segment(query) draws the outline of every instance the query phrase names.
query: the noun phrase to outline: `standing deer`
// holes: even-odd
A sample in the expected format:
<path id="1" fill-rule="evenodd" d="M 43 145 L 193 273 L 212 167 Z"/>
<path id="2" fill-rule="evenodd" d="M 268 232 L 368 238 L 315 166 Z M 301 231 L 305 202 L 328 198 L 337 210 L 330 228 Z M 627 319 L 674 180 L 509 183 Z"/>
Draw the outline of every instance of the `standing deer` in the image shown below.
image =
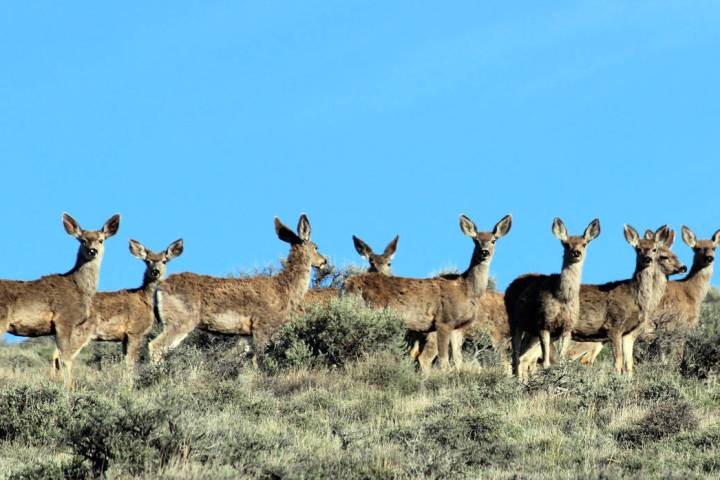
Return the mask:
<path id="1" fill-rule="evenodd" d="M 135 368 L 142 343 L 151 330 L 155 321 L 154 300 L 157 287 L 164 276 L 168 262 L 183 253 L 183 242 L 181 238 L 168 246 L 163 252 L 157 253 L 149 250 L 139 242 L 131 239 L 128 244 L 131 254 L 144 262 L 146 267 L 144 272 L 142 285 L 138 288 L 96 293 L 93 299 L 92 318 L 96 327 L 91 339 L 101 341 L 123 342 L 126 363 L 129 371 Z M 60 353 L 55 350 L 54 359 Z"/>
<path id="2" fill-rule="evenodd" d="M 720 242 L 720 230 L 716 231 L 709 240 L 697 240 L 695 234 L 687 226 L 682 226 L 682 240 L 694 251 L 693 262 L 691 268 L 687 276 L 680 280 L 669 282 L 664 295 L 652 318 L 643 331 L 639 333 L 638 340 L 651 342 L 655 340 L 657 336 L 678 332 L 683 332 L 694 327 L 698 324 L 701 306 L 709 288 L 714 266 L 715 251 Z M 582 342 L 573 346 L 573 354 L 586 364 L 593 364 L 602 349 L 602 342 Z M 671 251 L 667 250 L 661 253 L 661 261 L 665 261 L 668 274 L 684 273 L 687 269 Z"/>
<path id="3" fill-rule="evenodd" d="M 583 236 L 569 236 L 566 227 L 560 218 L 555 218 L 552 225 L 552 232 L 561 243 L 564 253 L 561 273 L 552 275 L 531 274 L 520 277 L 512 282 L 506 290 L 505 301 L 511 333 L 513 353 L 513 373 L 518 376 L 519 356 L 523 335 L 530 336 L 529 348 L 539 341 L 541 345 L 544 367 L 550 367 L 550 343 L 551 335 L 561 335 L 560 357 L 564 355 L 571 338 L 572 331 L 579 314 L 579 293 L 586 248 L 600 233 L 600 224 L 598 219 L 593 220 L 585 230 Z"/>
<path id="4" fill-rule="evenodd" d="M 70 387 L 72 379 L 71 371 L 73 360 L 87 342 L 94 326 L 90 315 L 92 300 L 98 285 L 100 268 L 104 252 L 104 240 L 116 234 L 119 228 L 120 216 L 116 214 L 109 219 L 100 230 L 83 230 L 77 221 L 68 214 L 63 213 L 63 225 L 67 233 L 77 239 L 80 243 L 74 267 L 68 273 L 48 275 L 32 281 L 0 280 L 0 335 L 9 332 L 16 335 L 32 337 L 55 335 L 56 346 L 59 352 L 54 367 L 54 374 L 63 369 L 65 384 Z"/>
<path id="5" fill-rule="evenodd" d="M 149 344 L 150 354 L 153 360 L 157 361 L 169 350 L 174 348 L 195 328 L 225 334 L 252 335 L 256 349 L 262 348 L 271 336 L 300 306 L 304 296 L 308 290 L 312 267 L 321 267 L 326 264 L 326 259 L 318 252 L 316 244 L 310 240 L 311 229 L 308 218 L 303 213 L 299 220 L 296 234 L 276 217 L 274 222 L 276 233 L 279 239 L 291 245 L 287 261 L 278 275 L 270 277 L 263 276 L 251 278 L 221 278 L 191 273 L 174 274 L 160 284 L 156 296 L 157 311 L 163 326 L 163 332 Z"/>
<path id="6" fill-rule="evenodd" d="M 475 318 L 478 305 L 487 288 L 490 264 L 494 253 L 495 242 L 510 231 L 513 219 L 509 214 L 499 221 L 492 232 L 478 232 L 474 222 L 465 215 L 460 215 L 460 225 L 462 232 L 474 241 L 474 249 L 469 268 L 463 274 L 420 279 L 397 277 L 391 277 L 369 273 L 349 278 L 345 285 L 346 293 L 361 295 L 364 300 L 376 308 L 391 308 L 404 317 L 408 329 L 417 332 L 426 332 L 437 331 L 437 337 L 440 368 L 446 368 L 449 364 L 449 357 L 448 353 L 451 331 L 469 325 Z M 453 351 L 454 358 L 459 358 L 460 352 Z M 453 349 L 459 346 L 454 344 Z"/>
<path id="7" fill-rule="evenodd" d="M 580 314 L 572 333 L 573 339 L 580 341 L 608 340 L 612 343 L 615 359 L 615 369 L 618 374 L 625 372 L 631 378 L 633 371 L 633 349 L 636 336 L 645 323 L 651 319 L 665 291 L 667 283 L 667 273 L 663 269 L 661 261 L 663 247 L 669 248 L 672 242 L 673 235 L 666 225 L 642 239 L 635 229 L 625 224 L 624 233 L 626 240 L 636 251 L 636 267 L 632 279 L 597 285 L 580 285 Z M 533 355 L 523 355 L 520 359 L 520 376 L 526 372 Z"/>
<path id="8" fill-rule="evenodd" d="M 371 248 L 364 241 L 353 235 L 352 237 L 357 252 L 368 261 L 369 265 L 367 273 L 378 273 L 384 275 L 392 275 L 391 263 L 397 248 L 399 236 L 396 236 L 386 247 L 382 254 L 375 254 Z M 339 296 L 340 292 L 338 288 L 329 287 L 325 288 L 314 288 L 309 290 L 306 295 L 303 304 L 325 303 Z"/>

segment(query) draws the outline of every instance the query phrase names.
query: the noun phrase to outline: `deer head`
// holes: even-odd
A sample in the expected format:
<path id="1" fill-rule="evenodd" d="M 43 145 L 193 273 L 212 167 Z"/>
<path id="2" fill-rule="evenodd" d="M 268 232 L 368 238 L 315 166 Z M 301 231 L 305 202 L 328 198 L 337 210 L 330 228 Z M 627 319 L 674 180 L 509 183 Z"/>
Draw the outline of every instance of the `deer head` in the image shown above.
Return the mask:
<path id="1" fill-rule="evenodd" d="M 570 264 L 579 263 L 584 261 L 586 248 L 591 241 L 598 237 L 601 231 L 600 227 L 600 223 L 598 219 L 594 219 L 586 228 L 582 236 L 569 236 L 566 228 L 561 219 L 556 217 L 553 222 L 552 227 L 552 231 L 555 236 L 562 244 L 564 251 L 563 263 L 568 265 Z"/>
<path id="2" fill-rule="evenodd" d="M 164 251 L 157 253 L 149 250 L 139 242 L 131 239 L 129 242 L 129 249 L 132 255 L 145 262 L 146 268 L 144 276 L 145 283 L 153 283 L 162 279 L 165 275 L 167 263 L 171 260 L 181 255 L 184 249 L 183 240 L 179 239 L 168 246 Z"/>
<path id="3" fill-rule="evenodd" d="M 712 265 L 714 261 L 716 248 L 720 242 L 720 230 L 716 231 L 713 235 L 710 240 L 697 240 L 695 235 L 690 228 L 683 225 L 681 228 L 682 232 L 682 240 L 694 251 L 693 264 L 693 268 L 699 269 Z"/>
<path id="4" fill-rule="evenodd" d="M 399 236 L 396 236 L 386 247 L 382 254 L 375 254 L 371 248 L 363 241 L 354 235 L 352 236 L 355 248 L 359 255 L 365 258 L 369 263 L 368 272 L 374 272 L 386 275 L 392 275 L 391 263 L 397 248 L 397 244 L 399 240 Z"/>
<path id="5" fill-rule="evenodd" d="M 507 215 L 500 220 L 495 226 L 492 232 L 479 232 L 475 224 L 470 218 L 463 214 L 460 214 L 460 224 L 461 230 L 464 234 L 472 239 L 474 243 L 473 264 L 490 263 L 493 257 L 496 240 L 504 236 L 510 231 L 512 224 L 512 215 Z"/>
<path id="6" fill-rule="evenodd" d="M 120 220 L 120 215 L 116 214 L 106 221 L 101 230 L 83 230 L 78 222 L 68 214 L 64 212 L 63 217 L 63 225 L 67 233 L 77 239 L 80 243 L 78 254 L 84 261 L 89 262 L 102 259 L 104 252 L 104 240 L 116 234 L 119 228 Z"/>
<path id="7" fill-rule="evenodd" d="M 297 249 L 310 259 L 310 262 L 313 267 L 320 268 L 327 264 L 327 259 L 318 252 L 317 245 L 310 239 L 311 229 L 309 221 L 305 214 L 301 214 L 297 228 L 297 233 L 293 231 L 282 223 L 277 216 L 274 220 L 276 233 L 279 239 L 290 244 L 292 249 Z"/>

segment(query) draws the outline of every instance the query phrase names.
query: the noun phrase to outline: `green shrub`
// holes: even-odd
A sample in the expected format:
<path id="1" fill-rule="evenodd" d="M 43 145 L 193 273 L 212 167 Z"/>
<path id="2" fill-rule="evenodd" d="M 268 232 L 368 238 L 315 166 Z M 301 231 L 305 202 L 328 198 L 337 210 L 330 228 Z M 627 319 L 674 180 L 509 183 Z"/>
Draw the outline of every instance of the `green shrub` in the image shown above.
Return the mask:
<path id="1" fill-rule="evenodd" d="M 703 379 L 717 377 L 720 373 L 720 334 L 709 337 L 700 332 L 696 332 L 688 338 L 685 345 L 684 354 L 680 367 L 680 371 L 683 375 Z"/>
<path id="2" fill-rule="evenodd" d="M 41 386 L 25 385 L 8 388 L 0 391 L 0 439 L 5 440 L 17 441 L 30 445 L 40 446 L 45 445 L 56 445 L 62 436 L 62 426 L 68 416 L 68 403 L 64 392 L 60 386 L 50 384 Z"/>
<path id="3" fill-rule="evenodd" d="M 354 366 L 353 377 L 370 385 L 381 389 L 385 391 L 390 390 L 399 392 L 406 395 L 417 392 L 421 386 L 422 382 L 422 378 L 417 373 L 414 365 L 409 358 L 405 358 L 399 359 L 385 352 L 381 352 Z"/>
<path id="4" fill-rule="evenodd" d="M 379 352 L 387 352 L 400 356 L 404 354 L 406 348 L 404 339 L 405 331 L 404 322 L 390 311 L 381 311 L 368 308 L 360 299 L 353 297 L 337 298 L 325 304 L 316 304 L 308 306 L 304 314 L 285 324 L 268 345 L 262 359 L 264 365 L 272 371 L 279 368 L 325 366 L 334 367 L 342 367 L 348 362 Z"/>
<path id="5" fill-rule="evenodd" d="M 91 473 L 79 458 L 74 458 L 66 463 L 49 462 L 29 465 L 9 475 L 7 480 L 83 480 L 91 478 Z"/>
<path id="6" fill-rule="evenodd" d="M 622 444 L 629 446 L 641 446 L 646 443 L 661 440 L 684 431 L 690 431 L 696 429 L 698 423 L 690 405 L 684 401 L 667 401 L 653 406 L 648 414 L 636 424 L 617 433 L 615 438 Z"/>

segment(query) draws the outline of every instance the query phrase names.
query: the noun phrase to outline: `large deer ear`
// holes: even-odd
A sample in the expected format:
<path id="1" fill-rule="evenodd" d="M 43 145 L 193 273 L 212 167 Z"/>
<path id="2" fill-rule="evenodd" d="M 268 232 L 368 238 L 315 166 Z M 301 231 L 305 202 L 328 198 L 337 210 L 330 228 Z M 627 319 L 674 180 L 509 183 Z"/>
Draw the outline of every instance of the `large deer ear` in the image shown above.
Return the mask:
<path id="1" fill-rule="evenodd" d="M 568 237 L 568 233 L 566 227 L 560 218 L 556 217 L 553 221 L 552 227 L 552 231 L 555 237 L 562 242 L 567 241 Z"/>
<path id="2" fill-rule="evenodd" d="M 673 246 L 675 239 L 675 232 L 673 229 L 669 229 L 668 232 L 668 237 L 666 241 L 665 242 L 665 247 L 670 248 Z"/>
<path id="3" fill-rule="evenodd" d="M 168 246 L 165 252 L 165 257 L 168 261 L 179 256 L 183 253 L 184 249 L 184 244 L 182 239 L 179 239 L 174 242 Z"/>
<path id="4" fill-rule="evenodd" d="M 658 245 L 667 247 L 669 248 L 668 242 L 670 238 L 670 233 L 671 231 L 668 225 L 662 225 L 655 233 L 655 240 Z"/>
<path id="5" fill-rule="evenodd" d="M 654 240 L 655 236 L 655 233 L 650 229 L 646 229 L 644 233 L 644 234 L 643 238 L 649 240 Z"/>
<path id="6" fill-rule="evenodd" d="M 583 236 L 586 241 L 591 241 L 598 237 L 601 232 L 600 223 L 599 219 L 596 218 L 591 222 L 585 230 Z"/>
<path id="7" fill-rule="evenodd" d="M 497 238 L 503 237 L 510 231 L 512 224 L 512 216 L 508 214 L 499 221 L 495 226 L 492 233 Z"/>
<path id="8" fill-rule="evenodd" d="M 397 235 L 386 247 L 383 252 L 383 256 L 387 258 L 392 258 L 396 252 L 397 246 L 399 239 L 399 235 Z"/>
<path id="9" fill-rule="evenodd" d="M 82 234 L 82 230 L 78 222 L 72 217 L 67 213 L 63 213 L 62 218 L 64 227 L 67 233 L 75 238 L 79 238 Z"/>
<path id="10" fill-rule="evenodd" d="M 470 218 L 463 214 L 460 214 L 460 227 L 462 232 L 467 236 L 474 238 L 477 234 L 477 229 L 475 224 Z"/>
<path id="11" fill-rule="evenodd" d="M 129 249 L 132 255 L 142 260 L 145 260 L 147 256 L 147 252 L 145 247 L 139 242 L 130 238 L 129 243 Z"/>
<path id="12" fill-rule="evenodd" d="M 292 244 L 298 244 L 302 241 L 295 232 L 294 232 L 288 227 L 282 223 L 278 217 L 274 217 L 274 222 L 276 233 L 279 239 L 285 242 Z"/>
<path id="13" fill-rule="evenodd" d="M 310 222 L 305 214 L 301 214 L 298 223 L 297 230 L 299 238 L 305 241 L 310 241 L 311 231 Z"/>
<path id="14" fill-rule="evenodd" d="M 684 243 L 686 243 L 690 248 L 694 248 L 696 244 L 696 236 L 689 227 L 682 225 L 681 228 L 681 237 Z"/>
<path id="15" fill-rule="evenodd" d="M 631 226 L 626 224 L 624 226 L 624 235 L 627 242 L 633 247 L 637 247 L 640 239 L 638 232 Z"/>
<path id="16" fill-rule="evenodd" d="M 368 259 L 373 252 L 370 246 L 363 241 L 357 237 L 353 235 L 352 237 L 355 248 L 358 254 L 362 257 Z"/>
<path id="17" fill-rule="evenodd" d="M 716 246 L 720 245 L 720 230 L 717 230 L 713 235 L 711 238 L 712 241 L 715 247 L 718 247 Z"/>
<path id="18" fill-rule="evenodd" d="M 120 215 L 115 213 L 111 218 L 107 220 L 105 224 L 103 225 L 102 232 L 105 236 L 105 238 L 111 237 L 115 235 L 119 229 L 120 221 Z"/>

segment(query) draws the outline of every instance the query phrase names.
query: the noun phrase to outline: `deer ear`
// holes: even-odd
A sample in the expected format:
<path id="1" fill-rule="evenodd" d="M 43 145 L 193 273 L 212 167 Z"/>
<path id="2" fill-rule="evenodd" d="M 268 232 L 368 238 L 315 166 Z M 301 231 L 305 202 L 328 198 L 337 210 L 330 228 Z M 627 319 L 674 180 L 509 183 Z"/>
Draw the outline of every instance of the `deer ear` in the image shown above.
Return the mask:
<path id="1" fill-rule="evenodd" d="M 586 241 L 591 241 L 598 237 L 601 232 L 600 223 L 599 219 L 596 218 L 590 223 L 584 232 L 583 236 Z"/>
<path id="2" fill-rule="evenodd" d="M 643 238 L 649 240 L 654 240 L 655 236 L 655 233 L 650 229 L 646 229 L 644 233 L 644 234 Z"/>
<path id="3" fill-rule="evenodd" d="M 116 214 L 109 218 L 103 226 L 102 231 L 106 238 L 110 237 L 115 235 L 119 229 L 120 221 L 120 215 Z"/>
<path id="4" fill-rule="evenodd" d="M 79 238 L 82 234 L 82 230 L 78 222 L 72 217 L 67 213 L 63 213 L 63 225 L 67 233 L 75 238 Z"/>
<path id="5" fill-rule="evenodd" d="M 298 222 L 297 231 L 299 238 L 305 241 L 310 241 L 311 229 L 309 221 L 306 215 L 303 213 L 300 217 Z"/>
<path id="6" fill-rule="evenodd" d="M 392 258 L 396 252 L 397 246 L 399 239 L 399 235 L 397 235 L 386 247 L 383 253 L 383 256 L 387 258 Z"/>
<path id="7" fill-rule="evenodd" d="M 474 238 L 477 234 L 477 229 L 475 224 L 470 218 L 463 214 L 460 214 L 460 227 L 462 232 L 467 236 Z"/>
<path id="8" fill-rule="evenodd" d="M 690 248 L 694 248 L 696 243 L 696 236 L 689 227 L 682 225 L 681 228 L 681 237 L 684 243 L 686 243 Z"/>
<path id="9" fill-rule="evenodd" d="M 274 221 L 276 233 L 279 239 L 285 242 L 292 244 L 298 244 L 302 241 L 295 232 L 294 232 L 288 227 L 282 223 L 278 217 L 275 217 Z"/>
<path id="10" fill-rule="evenodd" d="M 147 256 L 147 252 L 144 246 L 139 242 L 130 238 L 129 243 L 129 249 L 132 255 L 142 260 L 145 260 Z"/>
<path id="11" fill-rule="evenodd" d="M 675 239 L 675 232 L 672 228 L 668 230 L 668 235 L 667 239 L 664 244 L 666 248 L 670 248 L 673 246 Z"/>
<path id="12" fill-rule="evenodd" d="M 512 224 L 512 216 L 508 214 L 504 217 L 496 224 L 492 233 L 497 238 L 503 237 L 510 231 Z"/>
<path id="13" fill-rule="evenodd" d="M 552 227 L 552 231 L 555 237 L 562 242 L 567 241 L 568 237 L 567 229 L 562 221 L 559 217 L 556 217 L 553 222 Z"/>
<path id="14" fill-rule="evenodd" d="M 168 261 L 179 256 L 183 253 L 184 247 L 183 239 L 179 239 L 169 245 L 165 252 L 165 257 Z"/>
<path id="15" fill-rule="evenodd" d="M 373 252 L 371 248 L 363 241 L 357 237 L 353 235 L 352 237 L 355 248 L 358 254 L 362 257 L 369 259 L 369 257 Z"/>
<path id="16" fill-rule="evenodd" d="M 657 244 L 662 246 L 669 247 L 668 243 L 670 236 L 670 229 L 668 225 L 662 225 L 655 233 L 655 240 Z"/>
<path id="17" fill-rule="evenodd" d="M 637 247 L 639 240 L 639 234 L 632 226 L 625 224 L 624 227 L 624 235 L 627 242 L 633 247 Z"/>
<path id="18" fill-rule="evenodd" d="M 720 230 L 717 230 L 713 235 L 711 238 L 712 241 L 715 247 L 718 247 L 716 246 L 720 245 Z"/>

